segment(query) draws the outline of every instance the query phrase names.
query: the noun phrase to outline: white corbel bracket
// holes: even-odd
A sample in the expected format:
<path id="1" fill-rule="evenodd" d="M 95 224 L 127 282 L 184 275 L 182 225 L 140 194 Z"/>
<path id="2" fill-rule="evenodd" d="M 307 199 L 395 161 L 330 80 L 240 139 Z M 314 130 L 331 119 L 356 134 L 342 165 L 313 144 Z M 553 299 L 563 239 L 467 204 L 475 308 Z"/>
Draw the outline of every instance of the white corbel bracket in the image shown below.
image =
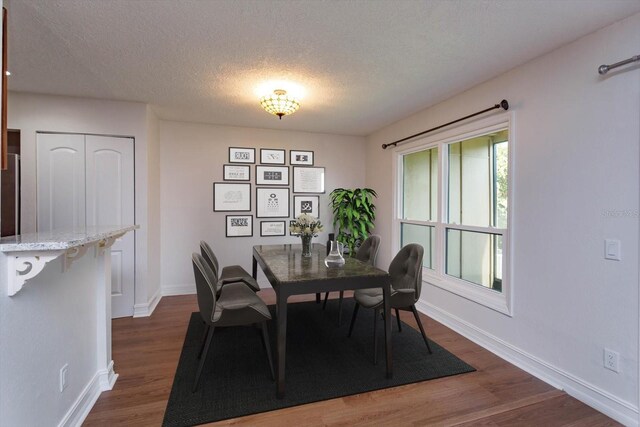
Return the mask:
<path id="1" fill-rule="evenodd" d="M 7 267 L 8 275 L 8 296 L 13 296 L 22 289 L 26 281 L 38 275 L 44 268 L 47 263 L 57 258 L 66 252 L 65 250 L 49 250 L 45 251 L 37 251 L 31 252 L 25 251 L 10 253 L 7 254 L 8 258 L 8 263 Z"/>
<path id="2" fill-rule="evenodd" d="M 124 233 L 117 235 L 106 238 L 107 239 L 100 240 L 96 246 L 96 252 L 95 256 L 97 257 L 105 253 L 105 251 L 113 245 L 117 239 L 118 239 L 124 235 Z"/>
<path id="3" fill-rule="evenodd" d="M 88 245 L 81 245 L 79 246 L 73 247 L 67 250 L 65 255 L 64 262 L 64 271 L 66 271 L 70 268 L 72 263 L 76 260 L 84 255 L 88 249 Z"/>

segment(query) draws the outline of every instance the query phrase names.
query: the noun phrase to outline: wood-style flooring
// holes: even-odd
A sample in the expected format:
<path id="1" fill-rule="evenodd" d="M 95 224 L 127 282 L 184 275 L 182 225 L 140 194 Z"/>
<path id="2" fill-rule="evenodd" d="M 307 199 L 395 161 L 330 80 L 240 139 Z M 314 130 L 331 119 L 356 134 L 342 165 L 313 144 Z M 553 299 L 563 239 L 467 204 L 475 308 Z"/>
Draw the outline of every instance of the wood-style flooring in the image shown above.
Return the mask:
<path id="1" fill-rule="evenodd" d="M 512 365 L 428 317 L 421 315 L 428 337 L 476 368 L 476 372 L 376 391 L 218 422 L 212 425 L 282 426 L 413 426 L 609 426 L 620 425 L 604 415 Z M 160 426 L 169 395 L 191 312 L 197 311 L 196 295 L 163 298 L 150 318 L 119 318 L 113 321 L 113 357 L 119 377 L 113 390 L 102 394 L 87 418 L 84 426 Z M 269 304 L 275 303 L 275 296 L 272 290 L 262 290 L 259 295 Z M 411 313 L 401 312 L 402 320 L 417 328 Z M 310 296 L 291 298 L 290 302 L 314 299 Z M 344 312 L 343 321 L 348 321 L 350 313 Z"/>

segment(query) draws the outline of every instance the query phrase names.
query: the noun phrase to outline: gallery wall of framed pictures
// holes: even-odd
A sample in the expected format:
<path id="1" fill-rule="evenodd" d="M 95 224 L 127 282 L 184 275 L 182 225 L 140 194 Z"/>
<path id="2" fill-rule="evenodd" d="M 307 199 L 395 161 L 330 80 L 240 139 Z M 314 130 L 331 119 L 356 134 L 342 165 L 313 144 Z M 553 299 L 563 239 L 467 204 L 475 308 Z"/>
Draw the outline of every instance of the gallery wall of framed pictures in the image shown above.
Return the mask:
<path id="1" fill-rule="evenodd" d="M 254 216 L 263 220 L 259 221 L 259 237 L 286 236 L 291 219 L 303 213 L 320 217 L 320 194 L 325 194 L 325 168 L 315 165 L 314 152 L 307 150 L 289 150 L 273 148 L 229 147 L 228 152 L 228 163 L 223 165 L 223 181 L 213 183 L 213 212 L 239 212 L 225 216 L 225 237 L 253 237 Z M 255 184 L 255 212 L 252 203 L 252 184 Z"/>

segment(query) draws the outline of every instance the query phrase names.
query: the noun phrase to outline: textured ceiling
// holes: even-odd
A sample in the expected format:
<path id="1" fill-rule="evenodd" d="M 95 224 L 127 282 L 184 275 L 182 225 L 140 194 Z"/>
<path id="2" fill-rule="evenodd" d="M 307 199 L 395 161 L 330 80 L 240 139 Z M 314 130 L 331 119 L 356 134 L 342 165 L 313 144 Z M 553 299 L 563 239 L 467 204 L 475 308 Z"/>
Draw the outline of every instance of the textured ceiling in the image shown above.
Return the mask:
<path id="1" fill-rule="evenodd" d="M 299 130 L 364 136 L 597 29 L 640 11 L 640 0 L 353 0 L 349 1 L 269 0 L 257 1 L 125 0 L 5 0 L 9 10 L 9 90 L 151 103 L 159 117 L 165 119 L 264 128 Z M 290 80 L 302 86 L 305 92 L 299 112 L 280 121 L 261 110 L 256 92 L 259 85 L 270 80 Z M 603 62 L 624 59 L 602 57 Z"/>

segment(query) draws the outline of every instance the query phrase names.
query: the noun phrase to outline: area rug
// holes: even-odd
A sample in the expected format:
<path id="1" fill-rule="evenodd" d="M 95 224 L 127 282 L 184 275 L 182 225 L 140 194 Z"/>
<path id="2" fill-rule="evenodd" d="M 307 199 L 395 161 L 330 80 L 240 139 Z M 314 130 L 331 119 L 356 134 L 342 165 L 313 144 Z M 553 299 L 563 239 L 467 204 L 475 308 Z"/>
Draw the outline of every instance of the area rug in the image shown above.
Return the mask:
<path id="1" fill-rule="evenodd" d="M 205 327 L 198 313 L 192 313 L 190 322 L 165 413 L 163 427 L 189 426 L 268 411 L 422 381 L 470 372 L 475 369 L 430 340 L 433 355 L 428 353 L 420 332 L 405 324 L 399 334 L 394 316 L 392 325 L 393 359 L 393 378 L 387 379 L 385 375 L 384 332 L 382 320 L 378 326 L 379 340 L 378 365 L 373 365 L 373 310 L 361 309 L 351 338 L 347 337 L 349 322 L 354 303 L 352 299 L 344 299 L 342 326 L 337 326 L 337 301 L 331 301 L 323 312 L 321 305 L 314 302 L 288 304 L 286 368 L 286 395 L 284 399 L 276 399 L 275 383 L 271 378 L 259 328 L 251 327 L 221 328 L 216 330 L 198 389 L 194 394 L 191 390 L 197 366 L 197 356 Z M 275 359 L 275 324 L 271 320 L 269 332 Z M 275 319 L 274 307 L 269 306 Z"/>

